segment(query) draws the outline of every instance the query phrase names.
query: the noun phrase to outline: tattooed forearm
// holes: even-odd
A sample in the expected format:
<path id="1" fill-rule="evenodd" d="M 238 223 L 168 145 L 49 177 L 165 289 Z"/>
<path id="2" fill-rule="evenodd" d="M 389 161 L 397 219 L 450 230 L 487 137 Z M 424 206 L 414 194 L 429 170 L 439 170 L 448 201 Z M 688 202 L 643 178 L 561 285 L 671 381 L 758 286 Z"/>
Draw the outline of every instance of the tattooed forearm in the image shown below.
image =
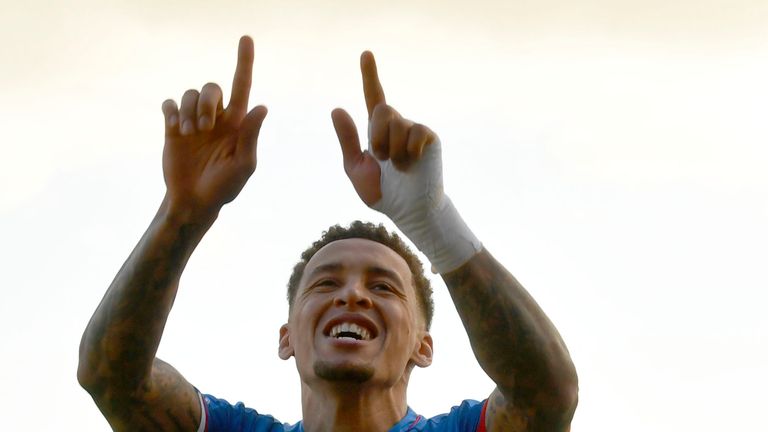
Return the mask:
<path id="1" fill-rule="evenodd" d="M 552 412 L 562 412 L 563 416 L 555 423 L 561 423 L 565 417 L 569 422 L 575 408 L 577 382 L 576 373 L 567 350 L 558 332 L 534 300 L 512 275 L 484 249 L 462 267 L 445 275 L 444 278 L 469 337 L 474 352 L 481 366 L 498 387 L 489 401 L 489 414 L 497 413 L 497 420 L 505 419 L 506 430 L 565 430 L 561 428 L 542 429 L 543 425 L 554 419 L 544 419 Z"/>
<path id="2" fill-rule="evenodd" d="M 163 397 L 169 395 L 187 402 L 195 400 L 196 392 L 172 367 L 154 358 L 176 294 L 180 276 L 192 252 L 215 218 L 203 223 L 180 219 L 169 214 L 163 205 L 154 220 L 115 278 L 91 319 L 81 339 L 78 379 L 92 396 L 115 429 L 158 430 L 157 424 L 165 427 L 161 430 L 183 430 L 175 424 L 192 425 L 194 416 L 199 414 L 199 409 L 183 410 L 191 404 L 187 403 L 163 413 Z M 153 406 L 146 406 L 147 398 L 160 398 Z"/>
<path id="3" fill-rule="evenodd" d="M 148 400 L 144 397 L 131 397 L 109 401 L 110 405 L 110 410 L 103 410 L 110 420 L 115 430 L 146 431 L 187 431 L 196 429 L 199 422 L 199 404 L 188 404 L 178 403 L 185 400 L 182 396 L 186 395 L 196 398 L 194 390 L 181 376 L 176 370 L 163 361 L 156 359 L 153 372 L 155 389 L 148 389 L 144 394 L 149 393 L 156 396 L 154 400 Z M 170 394 L 177 399 L 170 405 L 167 398 Z"/>

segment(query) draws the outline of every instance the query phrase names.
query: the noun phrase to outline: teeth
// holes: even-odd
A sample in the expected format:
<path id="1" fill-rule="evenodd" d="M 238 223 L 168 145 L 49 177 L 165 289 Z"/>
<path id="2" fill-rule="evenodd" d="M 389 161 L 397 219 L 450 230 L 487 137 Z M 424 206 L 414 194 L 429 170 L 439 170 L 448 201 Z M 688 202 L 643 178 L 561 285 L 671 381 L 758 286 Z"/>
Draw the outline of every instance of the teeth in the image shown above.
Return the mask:
<path id="1" fill-rule="evenodd" d="M 358 336 L 362 340 L 370 340 L 370 332 L 366 329 L 356 324 L 352 323 L 342 323 L 333 327 L 330 332 L 330 337 L 338 338 L 340 333 L 352 333 Z M 346 335 L 342 337 L 351 337 Z"/>

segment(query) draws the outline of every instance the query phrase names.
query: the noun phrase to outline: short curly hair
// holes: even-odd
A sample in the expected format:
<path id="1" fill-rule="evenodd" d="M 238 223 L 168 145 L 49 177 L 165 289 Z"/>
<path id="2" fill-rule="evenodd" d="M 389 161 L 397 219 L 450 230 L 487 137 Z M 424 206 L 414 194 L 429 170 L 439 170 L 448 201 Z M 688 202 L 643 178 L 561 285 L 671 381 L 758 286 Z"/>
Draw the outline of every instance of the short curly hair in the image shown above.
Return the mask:
<path id="1" fill-rule="evenodd" d="M 424 315 L 427 331 L 430 328 L 434 312 L 434 303 L 432 297 L 432 288 L 430 282 L 425 276 L 423 266 L 419 259 L 396 233 L 391 233 L 381 224 L 377 225 L 367 222 L 356 220 L 347 227 L 343 227 L 335 224 L 322 234 L 321 238 L 315 242 L 301 254 L 301 259 L 294 267 L 288 283 L 287 297 L 290 311 L 293 305 L 305 267 L 314 255 L 325 246 L 332 242 L 345 239 L 358 238 L 374 241 L 384 245 L 391 249 L 404 259 L 410 269 L 414 283 L 414 287 L 420 308 Z"/>

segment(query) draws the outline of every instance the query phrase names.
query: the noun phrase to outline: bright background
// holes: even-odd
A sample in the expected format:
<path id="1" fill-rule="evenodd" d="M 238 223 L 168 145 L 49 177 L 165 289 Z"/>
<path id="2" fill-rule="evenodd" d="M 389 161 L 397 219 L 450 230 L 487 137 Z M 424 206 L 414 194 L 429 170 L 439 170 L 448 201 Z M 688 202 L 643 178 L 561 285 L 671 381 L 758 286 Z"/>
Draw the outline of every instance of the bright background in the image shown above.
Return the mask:
<path id="1" fill-rule="evenodd" d="M 300 418 L 299 384 L 293 364 L 277 358 L 278 328 L 286 319 L 285 284 L 299 253 L 329 225 L 359 219 L 387 222 L 360 203 L 344 175 L 329 112 L 338 105 L 349 109 L 360 126 L 366 124 L 357 57 L 366 48 L 375 52 L 388 101 L 405 116 L 430 126 L 443 138 L 446 189 L 478 237 L 528 288 L 563 334 L 579 372 L 581 392 L 572 431 L 742 431 L 764 429 L 768 364 L 768 85 L 768 2 L 761 0 L 600 0 L 375 2 L 221 1 L 4 1 L 0 18 L 0 290 L 0 401 L 3 431 L 108 431 L 107 424 L 75 378 L 81 332 L 111 280 L 151 220 L 164 192 L 160 162 L 163 132 L 160 102 L 213 80 L 229 91 L 239 35 L 250 34 L 256 41 L 256 67 L 251 101 L 271 108 L 259 141 L 259 168 L 237 200 L 227 206 L 190 261 L 159 352 L 200 389 L 293 422 Z M 494 387 L 477 365 L 441 279 L 433 277 L 436 286 L 435 363 L 413 375 L 408 402 L 423 414 L 439 414 L 465 398 L 484 398 Z"/>

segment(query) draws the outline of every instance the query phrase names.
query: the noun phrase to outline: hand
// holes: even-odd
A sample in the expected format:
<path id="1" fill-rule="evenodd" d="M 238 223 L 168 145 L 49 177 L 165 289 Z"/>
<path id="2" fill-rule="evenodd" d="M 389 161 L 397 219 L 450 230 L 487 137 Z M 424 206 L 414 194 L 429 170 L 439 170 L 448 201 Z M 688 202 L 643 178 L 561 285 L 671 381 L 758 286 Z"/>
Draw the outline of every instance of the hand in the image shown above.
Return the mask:
<path id="1" fill-rule="evenodd" d="M 342 151 L 345 171 L 359 196 L 366 205 L 387 215 L 396 225 L 429 259 L 435 271 L 445 274 L 461 266 L 482 249 L 482 245 L 465 223 L 443 189 L 441 150 L 440 142 L 436 135 L 426 126 L 405 119 L 386 103 L 383 90 L 379 80 L 373 54 L 365 51 L 360 58 L 364 91 L 369 120 L 369 150 L 361 151 L 359 138 L 353 119 L 342 109 L 333 110 L 332 118 Z"/>
<path id="2" fill-rule="evenodd" d="M 345 171 L 359 196 L 365 204 L 383 212 L 393 219 L 398 217 L 389 210 L 399 213 L 398 209 L 379 208 L 379 204 L 395 198 L 387 195 L 401 194 L 400 186 L 412 189 L 436 188 L 440 195 L 442 194 L 442 177 L 441 173 L 439 143 L 436 135 L 427 127 L 404 118 L 393 108 L 386 104 L 384 93 L 378 75 L 375 60 L 372 53 L 365 51 L 361 57 L 361 68 L 364 92 L 369 121 L 369 150 L 361 151 L 360 142 L 354 122 L 347 112 L 340 108 L 333 111 L 332 119 L 342 150 Z M 424 158 L 425 150 L 430 150 L 431 157 Z M 424 193 L 419 193 L 414 199 L 420 198 Z"/>
<path id="3" fill-rule="evenodd" d="M 173 208 L 180 208 L 197 213 L 217 213 L 223 205 L 233 200 L 239 193 L 255 169 L 257 140 L 261 125 L 267 113 L 266 107 L 259 105 L 246 114 L 251 86 L 254 51 L 252 38 L 244 36 L 240 39 L 238 57 L 229 104 L 224 110 L 221 87 L 213 83 L 206 84 L 200 92 L 192 89 L 183 94 L 180 109 L 173 100 L 166 100 L 162 106 L 165 119 L 165 144 L 163 154 L 163 167 L 167 193 L 166 198 Z"/>

